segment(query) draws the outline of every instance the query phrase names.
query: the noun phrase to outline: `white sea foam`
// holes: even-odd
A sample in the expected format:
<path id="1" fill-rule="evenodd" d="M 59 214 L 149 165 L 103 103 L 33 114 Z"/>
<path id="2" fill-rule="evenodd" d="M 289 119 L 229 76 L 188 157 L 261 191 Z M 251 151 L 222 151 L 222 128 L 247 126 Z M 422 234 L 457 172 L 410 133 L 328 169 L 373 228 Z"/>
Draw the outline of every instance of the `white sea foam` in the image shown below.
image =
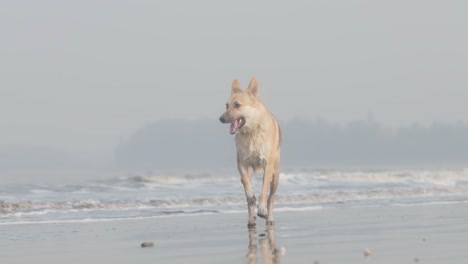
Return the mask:
<path id="1" fill-rule="evenodd" d="M 160 176 L 136 176 L 131 178 L 134 182 L 150 183 L 170 185 L 192 184 L 195 183 L 210 183 L 225 182 L 238 181 L 239 177 L 227 176 L 222 177 L 218 176 L 185 176 L 165 175 Z"/>
<path id="2" fill-rule="evenodd" d="M 397 170 L 399 171 L 353 171 L 349 172 L 345 171 L 325 171 L 305 173 L 294 173 L 290 174 L 286 173 L 280 175 L 280 180 L 284 182 L 295 183 L 300 184 L 310 182 L 356 182 L 365 184 L 374 183 L 401 183 L 405 182 L 424 183 L 430 183 L 435 185 L 452 186 L 459 182 L 468 182 L 468 170 L 464 169 L 465 170 L 445 170 L 431 171 L 427 170 L 411 171 Z"/>
<path id="3" fill-rule="evenodd" d="M 304 206 L 302 207 L 281 207 L 275 208 L 274 212 L 295 212 L 310 211 L 321 210 L 325 208 L 322 206 Z"/>

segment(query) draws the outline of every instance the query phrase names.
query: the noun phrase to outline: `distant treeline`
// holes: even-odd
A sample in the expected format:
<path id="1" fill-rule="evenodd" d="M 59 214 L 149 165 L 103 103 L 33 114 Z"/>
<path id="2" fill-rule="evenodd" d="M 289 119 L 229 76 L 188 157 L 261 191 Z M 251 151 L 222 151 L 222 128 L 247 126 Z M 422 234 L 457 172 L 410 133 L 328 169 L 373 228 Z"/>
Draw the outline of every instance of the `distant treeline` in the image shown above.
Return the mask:
<path id="1" fill-rule="evenodd" d="M 429 164 L 434 165 L 453 164 L 462 165 L 468 163 L 468 125 L 464 123 L 423 125 L 415 124 L 394 129 L 386 127 L 371 119 L 362 121 L 356 121 L 345 124 L 333 124 L 320 119 L 312 120 L 295 119 L 288 122 L 282 122 L 283 140 L 282 166 L 364 166 L 421 165 Z M 216 168 L 225 168 L 229 166 L 235 166 L 235 152 L 234 137 L 228 133 L 228 126 L 221 124 L 216 120 L 200 120 L 196 121 L 176 119 L 162 121 L 150 124 L 142 128 L 126 141 L 121 143 L 116 150 L 115 155 L 116 165 L 122 168 L 133 169 L 150 169 L 193 168 L 203 169 Z"/>

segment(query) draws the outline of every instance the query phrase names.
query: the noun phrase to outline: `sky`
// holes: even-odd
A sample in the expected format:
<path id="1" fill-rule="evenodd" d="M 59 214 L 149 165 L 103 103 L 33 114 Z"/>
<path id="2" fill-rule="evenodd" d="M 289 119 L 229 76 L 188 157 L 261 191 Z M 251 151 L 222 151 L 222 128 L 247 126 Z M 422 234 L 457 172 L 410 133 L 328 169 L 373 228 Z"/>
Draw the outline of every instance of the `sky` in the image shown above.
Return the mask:
<path id="1" fill-rule="evenodd" d="M 344 123 L 371 115 L 381 124 L 397 126 L 418 122 L 424 124 L 439 122 L 451 123 L 461 121 L 468 122 L 468 15 L 468 2 L 451 0 L 379 1 L 362 0 L 322 1 L 122 1 L 26 1 L 5 1 L 0 8 L 0 146 L 14 145 L 51 147 L 93 158 L 110 157 L 116 146 L 144 125 L 167 118 L 212 119 L 215 123 L 223 111 L 233 79 L 238 79 L 245 88 L 251 77 L 256 76 L 260 84 L 260 97 L 281 121 L 297 117 L 314 119 L 319 117 L 332 122 Z"/>

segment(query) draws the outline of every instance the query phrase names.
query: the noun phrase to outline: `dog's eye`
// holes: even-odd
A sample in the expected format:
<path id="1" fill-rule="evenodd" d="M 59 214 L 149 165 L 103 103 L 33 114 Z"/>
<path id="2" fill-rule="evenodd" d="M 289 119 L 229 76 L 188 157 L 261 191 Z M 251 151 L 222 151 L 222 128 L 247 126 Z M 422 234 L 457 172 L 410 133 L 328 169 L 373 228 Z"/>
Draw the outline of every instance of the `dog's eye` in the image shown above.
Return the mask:
<path id="1" fill-rule="evenodd" d="M 242 105 L 237 102 L 235 102 L 234 105 L 237 109 L 238 108 Z"/>
<path id="2" fill-rule="evenodd" d="M 227 110 L 229 106 L 226 102 L 226 108 Z"/>

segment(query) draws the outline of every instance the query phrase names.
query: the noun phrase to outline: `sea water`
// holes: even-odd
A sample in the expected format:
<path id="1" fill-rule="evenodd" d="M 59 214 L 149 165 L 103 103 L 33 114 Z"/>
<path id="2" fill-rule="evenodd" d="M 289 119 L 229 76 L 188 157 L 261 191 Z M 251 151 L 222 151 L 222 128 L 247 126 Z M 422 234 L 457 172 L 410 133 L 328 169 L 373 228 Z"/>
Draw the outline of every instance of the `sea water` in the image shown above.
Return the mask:
<path id="1" fill-rule="evenodd" d="M 76 177 L 73 182 L 58 179 L 50 183 L 44 183 L 31 176 L 30 181 L 12 182 L 0 182 L 0 225 L 14 224 L 83 221 L 107 221 L 119 219 L 179 216 L 199 214 L 246 213 L 246 204 L 244 191 L 236 172 L 224 173 L 189 173 L 155 174 L 149 173 L 142 175 L 111 173 L 103 177 Z M 468 201 L 468 169 L 438 170 L 404 170 L 400 169 L 370 170 L 309 170 L 294 171 L 280 174 L 280 181 L 276 196 L 275 211 L 320 210 L 326 208 L 381 206 L 409 206 L 417 204 L 444 203 L 456 203 Z M 257 199 L 262 183 L 262 174 L 254 175 L 253 184 Z"/>

